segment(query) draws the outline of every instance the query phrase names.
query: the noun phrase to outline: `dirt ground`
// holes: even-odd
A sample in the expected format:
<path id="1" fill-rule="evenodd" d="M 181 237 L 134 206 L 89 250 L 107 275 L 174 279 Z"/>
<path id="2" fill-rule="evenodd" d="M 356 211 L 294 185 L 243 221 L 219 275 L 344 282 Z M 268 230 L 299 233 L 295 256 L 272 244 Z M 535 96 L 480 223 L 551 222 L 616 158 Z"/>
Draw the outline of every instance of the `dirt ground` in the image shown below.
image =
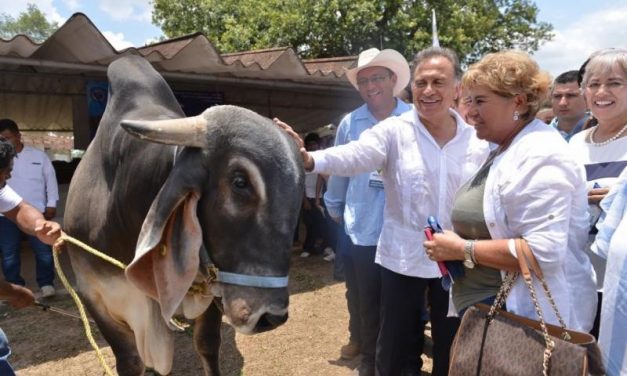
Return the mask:
<path id="1" fill-rule="evenodd" d="M 290 273 L 290 297 L 289 318 L 286 324 L 272 331 L 251 336 L 238 334 L 224 321 L 222 327 L 221 369 L 225 376 L 246 375 L 295 375 L 327 375 L 331 376 L 353 375 L 360 360 L 346 361 L 339 358 L 339 349 L 348 339 L 347 325 L 348 317 L 346 305 L 344 283 L 332 280 L 332 264 L 317 256 L 304 259 L 299 257 L 300 249 L 293 249 L 292 262 Z M 86 338 L 80 321 L 51 312 L 45 312 L 40 308 L 31 307 L 17 311 L 4 307 L 0 316 L 0 326 L 8 336 L 13 353 L 9 359 L 19 376 L 51 375 L 84 376 L 99 376 L 105 374 Z M 172 375 L 202 375 L 202 367 L 193 349 L 190 328 L 189 332 L 176 334 L 174 365 Z M 73 312 L 77 312 L 71 299 L 63 290 L 56 297 L 47 302 L 51 305 Z M 111 350 L 99 334 L 97 328 L 93 327 L 94 334 L 109 366 L 113 369 L 115 362 Z M 424 365 L 423 374 L 428 376 L 431 366 L 431 359 L 423 355 Z"/>

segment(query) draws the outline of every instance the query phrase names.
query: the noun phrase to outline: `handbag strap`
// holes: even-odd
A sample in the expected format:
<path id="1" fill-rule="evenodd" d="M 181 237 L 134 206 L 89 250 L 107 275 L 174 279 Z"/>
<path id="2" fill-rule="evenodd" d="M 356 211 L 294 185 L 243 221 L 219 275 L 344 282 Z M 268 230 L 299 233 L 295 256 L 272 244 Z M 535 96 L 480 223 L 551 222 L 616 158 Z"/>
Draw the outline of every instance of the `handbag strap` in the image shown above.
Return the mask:
<path id="1" fill-rule="evenodd" d="M 519 263 L 520 273 L 516 272 L 508 272 L 500 288 L 487 316 L 488 325 L 491 322 L 503 305 L 513 286 L 515 280 L 521 274 L 528 289 L 538 317 L 545 343 L 545 347 L 543 361 L 543 375 L 548 376 L 550 359 L 553 351 L 555 347 L 555 343 L 549 334 L 539 302 L 532 282 L 533 281 L 532 272 L 541 283 L 544 291 L 558 320 L 563 331 L 561 337 L 565 340 L 570 340 L 570 336 L 566 330 L 566 326 L 549 289 L 539 264 L 525 239 L 517 238 L 515 241 L 517 258 Z"/>
<path id="2" fill-rule="evenodd" d="M 550 336 L 544 319 L 542 310 L 539 304 L 532 281 L 531 271 L 529 267 L 528 261 L 532 259 L 535 261 L 531 262 L 534 273 L 541 281 L 544 280 L 541 270 L 529 248 L 526 241 L 522 239 L 516 239 L 516 251 L 519 264 L 524 281 L 527 286 L 537 314 L 545 343 L 545 347 L 543 359 L 543 375 L 548 376 L 550 359 L 555 346 L 554 342 Z M 560 314 L 556 311 L 558 315 Z"/>
<path id="3" fill-rule="evenodd" d="M 516 246 L 517 254 L 522 273 L 526 283 L 528 278 L 531 283 L 531 275 L 530 270 L 534 273 L 540 282 L 547 297 L 563 331 L 561 335 L 561 338 L 568 341 L 571 339 L 562 316 L 559 311 L 541 270 L 540 266 L 538 262 L 525 239 L 520 238 L 516 240 Z M 526 272 L 522 269 L 525 268 Z"/>

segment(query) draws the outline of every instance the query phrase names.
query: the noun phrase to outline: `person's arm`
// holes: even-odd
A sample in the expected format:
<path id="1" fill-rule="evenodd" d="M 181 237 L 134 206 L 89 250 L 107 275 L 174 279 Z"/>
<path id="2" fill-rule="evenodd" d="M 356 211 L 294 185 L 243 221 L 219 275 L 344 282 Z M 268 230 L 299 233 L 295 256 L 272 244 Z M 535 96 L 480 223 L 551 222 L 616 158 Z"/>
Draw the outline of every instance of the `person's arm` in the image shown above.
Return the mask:
<path id="1" fill-rule="evenodd" d="M 321 198 L 323 194 L 323 191 L 327 181 L 328 181 L 328 175 L 320 174 L 318 174 L 316 184 L 315 199 L 315 203 L 317 207 L 322 208 L 321 202 Z"/>
<path id="2" fill-rule="evenodd" d="M 386 161 L 388 149 L 388 140 L 390 128 L 394 124 L 384 121 L 377 126 L 367 130 L 362 133 L 357 141 L 353 141 L 347 144 L 333 147 L 309 153 L 305 150 L 303 141 L 293 129 L 285 123 L 275 118 L 275 123 L 283 129 L 298 143 L 303 160 L 303 164 L 306 171 L 311 171 L 315 173 L 324 173 L 332 175 L 351 176 L 380 169 L 384 167 Z"/>
<path id="3" fill-rule="evenodd" d="M 571 207 L 572 195 L 575 190 L 575 184 L 586 184 L 575 166 L 569 162 L 552 156 L 534 156 L 527 159 L 513 169 L 518 172 L 515 178 L 500 190 L 500 202 L 507 218 L 508 232 L 524 238 L 528 243 L 538 261 L 543 264 L 542 268 L 560 268 L 567 251 L 569 225 L 571 218 Z M 518 264 L 515 257 L 515 248 L 509 239 L 477 240 L 474 251 L 477 264 L 488 266 L 502 270 L 518 270 Z M 463 260 L 466 241 L 452 232 L 434 235 L 434 241 L 428 241 L 424 243 L 427 254 L 437 261 L 452 260 Z"/>
<path id="4" fill-rule="evenodd" d="M 327 182 L 327 188 L 324 194 L 324 201 L 326 209 L 329 215 L 336 223 L 340 224 L 343 218 L 344 208 L 346 200 L 346 194 L 350 178 L 341 176 L 330 176 Z M 350 119 L 348 114 L 340 123 L 337 129 L 334 142 L 334 146 L 337 146 L 345 144 L 349 142 Z"/>
<path id="5" fill-rule="evenodd" d="M 56 215 L 56 208 L 58 200 L 59 200 L 58 185 L 54 168 L 50 160 L 47 156 L 44 156 L 42 163 L 43 165 L 43 172 L 45 184 L 46 204 L 44 214 L 45 219 L 49 220 L 53 219 Z"/>
<path id="6" fill-rule="evenodd" d="M 325 206 L 330 217 L 337 223 L 341 223 L 343 215 L 346 198 L 346 193 L 349 181 L 349 177 L 334 176 L 330 176 L 327 186 L 327 190 L 324 195 Z"/>
<path id="7" fill-rule="evenodd" d="M 17 285 L 9 283 L 3 280 L 0 280 L 0 300 L 6 300 L 13 308 L 18 309 L 34 304 L 35 299 L 32 291 L 22 286 Z"/>
<path id="8" fill-rule="evenodd" d="M 474 248 L 473 257 L 477 264 L 507 271 L 519 271 L 519 264 L 516 258 L 510 252 L 508 239 L 498 239 L 496 240 L 482 240 L 474 241 Z M 444 233 L 437 233 L 433 234 L 434 240 L 424 242 L 425 251 L 433 261 L 465 260 L 465 247 L 468 240 L 463 239 L 454 232 L 446 230 Z"/>
<path id="9" fill-rule="evenodd" d="M 4 213 L 3 214 L 18 225 L 22 230 L 30 235 L 36 236 L 41 241 L 49 245 L 54 245 L 55 241 L 62 235 L 61 226 L 57 223 L 52 221 L 46 220 L 38 210 L 23 201 L 14 208 Z"/>

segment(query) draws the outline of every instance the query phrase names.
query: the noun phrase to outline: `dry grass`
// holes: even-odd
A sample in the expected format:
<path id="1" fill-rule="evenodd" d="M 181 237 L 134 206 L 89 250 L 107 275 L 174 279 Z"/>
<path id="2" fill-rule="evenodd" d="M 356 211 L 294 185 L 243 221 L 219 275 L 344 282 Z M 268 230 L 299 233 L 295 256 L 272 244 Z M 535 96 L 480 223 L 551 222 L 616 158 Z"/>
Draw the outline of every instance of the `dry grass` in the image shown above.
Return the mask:
<path id="1" fill-rule="evenodd" d="M 349 362 L 339 359 L 339 348 L 347 341 L 347 315 L 344 284 L 331 279 L 331 264 L 318 257 L 301 259 L 296 250 L 293 255 L 290 276 L 290 318 L 286 324 L 272 331 L 252 336 L 238 334 L 225 322 L 222 326 L 222 336 L 221 367 L 224 375 L 275 375 L 351 375 L 359 360 Z M 104 373 L 86 339 L 80 321 L 36 308 L 29 308 L 19 311 L 10 311 L 0 319 L 0 325 L 9 338 L 13 353 L 10 359 L 19 376 L 49 375 L 86 376 L 100 376 Z M 181 333 L 176 335 L 175 355 L 173 375 L 202 375 L 202 367 L 193 349 L 190 333 Z M 94 327 L 95 335 L 109 365 L 113 367 L 115 362 L 110 349 Z M 60 295 L 50 304 L 71 311 L 76 311 L 68 295 Z M 431 361 L 423 355 L 426 370 L 431 368 Z"/>

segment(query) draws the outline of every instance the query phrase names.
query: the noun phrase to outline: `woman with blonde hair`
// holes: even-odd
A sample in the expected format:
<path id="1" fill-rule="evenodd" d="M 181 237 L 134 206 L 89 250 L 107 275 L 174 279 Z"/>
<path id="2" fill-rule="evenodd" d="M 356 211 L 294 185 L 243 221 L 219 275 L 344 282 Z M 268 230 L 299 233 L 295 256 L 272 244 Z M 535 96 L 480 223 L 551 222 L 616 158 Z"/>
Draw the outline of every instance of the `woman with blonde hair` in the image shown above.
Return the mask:
<path id="1" fill-rule="evenodd" d="M 471 97 L 468 117 L 473 121 L 478 137 L 491 142 L 495 147 L 489 158 L 477 174 L 458 190 L 452 210 L 452 221 L 454 230 L 435 235 L 434 240 L 424 242 L 427 255 L 434 261 L 461 260 L 466 267 L 465 276 L 456 280 L 453 286 L 453 299 L 456 309 L 462 312 L 475 303 L 492 303 L 500 287 L 505 271 L 519 271 L 514 238 L 525 238 L 542 269 L 547 283 L 557 306 L 568 327 L 573 329 L 588 330 L 591 326 L 596 304 L 592 269 L 584 250 L 587 227 L 585 172 L 571 155 L 567 144 L 556 131 L 534 117 L 548 92 L 550 79 L 525 52 L 507 51 L 487 55 L 467 71 L 462 80 L 462 85 Z M 523 280 L 520 276 L 514 283 L 506 302 L 506 310 L 527 317 L 536 318 L 535 309 Z M 547 322 L 559 323 L 547 298 L 539 293 L 538 300 Z M 536 291 L 542 291 L 540 283 L 534 280 Z"/>

